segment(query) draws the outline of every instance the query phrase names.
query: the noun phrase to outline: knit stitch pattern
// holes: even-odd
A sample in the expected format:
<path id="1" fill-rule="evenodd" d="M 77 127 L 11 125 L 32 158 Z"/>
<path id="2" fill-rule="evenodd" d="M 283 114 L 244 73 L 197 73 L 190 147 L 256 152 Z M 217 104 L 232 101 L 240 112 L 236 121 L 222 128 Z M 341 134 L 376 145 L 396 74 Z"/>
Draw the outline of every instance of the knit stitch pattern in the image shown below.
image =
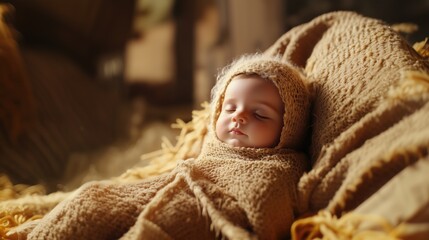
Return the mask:
<path id="1" fill-rule="evenodd" d="M 282 55 L 282 59 L 304 68 L 314 90 L 314 101 L 311 124 L 312 128 L 310 152 L 313 165 L 311 171 L 300 179 L 299 187 L 301 212 L 313 212 L 326 208 L 337 214 L 352 210 L 375 192 L 398 172 L 410 165 L 419 158 L 410 158 L 410 161 L 399 161 L 398 148 L 413 152 L 420 147 L 428 146 L 428 138 L 422 123 L 417 125 L 419 130 L 411 131 L 410 126 L 402 128 L 394 125 L 410 117 L 427 103 L 428 95 L 427 82 L 429 70 L 429 64 L 423 57 L 416 53 L 402 37 L 383 21 L 366 17 L 353 12 L 343 12 L 339 11 L 322 15 L 289 31 L 267 50 L 265 54 Z"/>

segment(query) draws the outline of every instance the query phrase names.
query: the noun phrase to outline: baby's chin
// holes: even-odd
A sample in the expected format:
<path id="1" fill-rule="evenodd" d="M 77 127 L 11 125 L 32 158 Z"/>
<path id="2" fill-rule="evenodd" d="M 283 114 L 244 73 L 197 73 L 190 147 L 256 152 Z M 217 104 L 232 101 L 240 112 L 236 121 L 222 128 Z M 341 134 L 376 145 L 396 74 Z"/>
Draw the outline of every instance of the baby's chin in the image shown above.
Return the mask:
<path id="1" fill-rule="evenodd" d="M 244 140 L 246 139 L 233 138 L 229 138 L 225 140 L 222 141 L 225 143 L 233 147 L 238 147 L 257 148 L 273 148 L 278 145 L 278 141 L 274 143 L 270 144 L 264 144 L 260 145 L 249 143 L 251 142 Z"/>
<path id="2" fill-rule="evenodd" d="M 248 144 L 239 139 L 228 139 L 225 141 L 224 142 L 231 146 L 236 147 L 251 147 Z"/>

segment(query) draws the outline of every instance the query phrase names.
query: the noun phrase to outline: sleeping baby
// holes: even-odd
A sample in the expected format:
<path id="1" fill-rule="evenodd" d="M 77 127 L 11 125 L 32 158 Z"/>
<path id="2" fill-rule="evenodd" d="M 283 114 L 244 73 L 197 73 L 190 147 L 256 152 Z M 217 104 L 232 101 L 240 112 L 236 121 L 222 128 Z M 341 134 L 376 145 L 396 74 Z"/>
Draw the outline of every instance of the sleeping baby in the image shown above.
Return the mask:
<path id="1" fill-rule="evenodd" d="M 296 187 L 299 179 L 305 171 L 307 160 L 306 155 L 297 150 L 303 149 L 308 128 L 310 100 L 303 76 L 297 68 L 277 58 L 260 54 L 241 56 L 222 70 L 212 91 L 211 112 L 207 136 L 198 158 L 180 161 L 171 172 L 137 182 L 120 184 L 109 181 L 99 181 L 85 184 L 57 206 L 43 218 L 26 235 L 27 239 L 214 239 L 218 238 L 235 239 L 280 239 L 289 236 L 290 228 L 295 216 L 297 201 Z"/>

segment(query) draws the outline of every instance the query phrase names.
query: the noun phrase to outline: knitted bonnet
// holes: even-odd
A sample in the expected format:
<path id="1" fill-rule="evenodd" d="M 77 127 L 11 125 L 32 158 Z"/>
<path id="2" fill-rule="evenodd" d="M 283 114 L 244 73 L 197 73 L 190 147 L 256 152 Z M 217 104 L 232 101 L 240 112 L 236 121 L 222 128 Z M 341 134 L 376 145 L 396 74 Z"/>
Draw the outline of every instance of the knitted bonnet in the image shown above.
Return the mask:
<path id="1" fill-rule="evenodd" d="M 216 123 L 221 111 L 225 92 L 228 85 L 234 77 L 243 74 L 256 74 L 265 79 L 272 81 L 279 91 L 280 96 L 284 104 L 284 109 L 283 126 L 278 145 L 274 148 L 301 148 L 305 138 L 308 127 L 308 120 L 310 104 L 310 97 L 309 92 L 304 81 L 303 74 L 294 66 L 279 59 L 281 58 L 259 54 L 245 55 L 235 60 L 229 65 L 222 69 L 217 78 L 216 85 L 212 88 L 211 111 L 211 120 L 209 130 L 215 137 L 215 129 Z"/>

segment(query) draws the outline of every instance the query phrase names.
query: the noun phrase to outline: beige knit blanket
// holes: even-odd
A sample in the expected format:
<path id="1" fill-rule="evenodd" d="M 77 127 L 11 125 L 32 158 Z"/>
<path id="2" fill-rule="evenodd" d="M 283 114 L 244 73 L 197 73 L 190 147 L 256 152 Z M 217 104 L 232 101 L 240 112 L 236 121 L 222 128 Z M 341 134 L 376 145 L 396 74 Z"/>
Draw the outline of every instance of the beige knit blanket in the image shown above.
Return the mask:
<path id="1" fill-rule="evenodd" d="M 287 237 L 296 213 L 297 200 L 296 185 L 304 170 L 306 159 L 304 155 L 289 150 L 242 148 L 233 148 L 215 138 L 205 145 L 198 159 L 181 161 L 171 173 L 148 179 L 142 182 L 119 184 L 106 181 L 86 184 L 42 219 L 28 235 L 28 239 L 85 239 L 89 237 L 96 239 L 210 239 L 222 236 L 231 239 L 277 239 Z"/>
<path id="2" fill-rule="evenodd" d="M 333 12 L 318 17 L 309 22 L 293 29 L 280 38 L 266 53 L 271 54 L 282 54 L 284 59 L 303 67 L 313 83 L 315 91 L 315 100 L 313 108 L 313 130 L 310 151 L 313 162 L 313 169 L 300 180 L 301 205 L 303 211 L 315 211 L 327 207 L 338 212 L 352 209 L 374 192 L 394 175 L 416 160 L 412 157 L 407 161 L 401 161 L 397 155 L 407 151 L 416 152 L 420 147 L 427 148 L 429 141 L 428 129 L 424 126 L 428 119 L 418 118 L 419 125 L 402 129 L 395 125 L 421 108 L 427 101 L 427 91 L 424 77 L 429 71 L 429 62 L 417 54 L 397 32 L 380 20 L 365 17 L 352 12 Z"/>
<path id="3" fill-rule="evenodd" d="M 343 213 L 351 211 L 367 201 L 369 197 L 373 199 L 364 212 L 365 214 L 378 213 L 376 217 L 383 218 L 394 227 L 411 223 L 423 226 L 429 226 L 429 215 L 426 210 L 429 203 L 429 178 L 412 179 L 411 174 L 402 186 L 418 189 L 419 193 L 410 194 L 402 199 L 393 197 L 377 197 L 378 191 L 403 171 L 420 166 L 419 162 L 427 159 L 429 150 L 429 64 L 427 56 L 427 46 L 414 46 L 422 55 L 418 54 L 402 37 L 383 21 L 366 17 L 350 12 L 336 12 L 322 15 L 285 33 L 266 53 L 271 54 L 282 54 L 284 59 L 303 67 L 314 85 L 313 128 L 310 151 L 313 164 L 312 169 L 299 180 L 299 199 L 301 213 L 314 213 L 322 209 L 341 218 Z M 320 219 L 314 218 L 315 229 L 330 229 L 334 224 L 333 220 L 322 226 Z M 408 210 L 398 207 L 401 201 L 409 201 Z M 333 231 L 324 237 L 335 236 L 342 238 Z M 358 235 L 352 231 L 346 240 Z M 387 206 L 391 207 L 382 213 L 378 210 Z M 396 189 L 389 189 L 390 193 L 406 190 Z M 424 239 L 429 237 L 427 231 Z"/>

